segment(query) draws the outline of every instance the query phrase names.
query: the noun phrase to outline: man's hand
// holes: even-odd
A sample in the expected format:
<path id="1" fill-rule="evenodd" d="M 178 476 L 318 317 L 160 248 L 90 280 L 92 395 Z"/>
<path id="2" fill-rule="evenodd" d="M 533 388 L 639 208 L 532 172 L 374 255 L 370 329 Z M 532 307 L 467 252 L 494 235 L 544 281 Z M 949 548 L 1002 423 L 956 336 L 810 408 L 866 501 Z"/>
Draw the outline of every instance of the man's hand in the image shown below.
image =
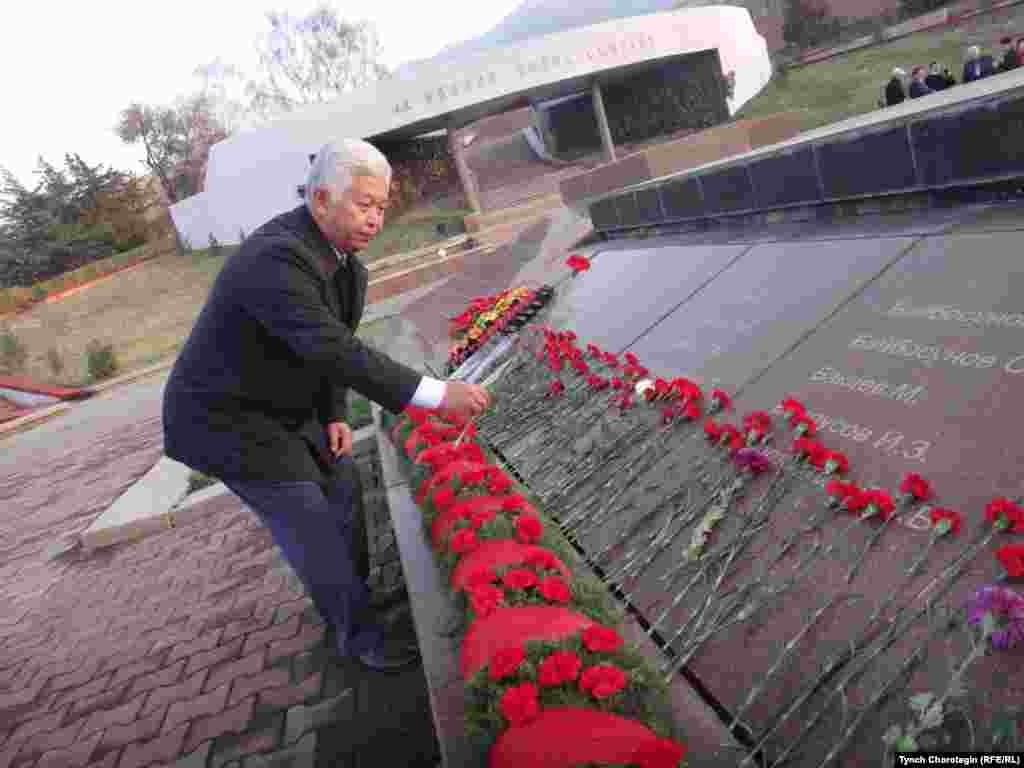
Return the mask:
<path id="1" fill-rule="evenodd" d="M 351 455 L 353 447 L 353 434 L 351 429 L 347 423 L 338 421 L 329 424 L 326 426 L 330 450 L 336 459 L 340 456 Z"/>
<path id="2" fill-rule="evenodd" d="M 477 417 L 490 407 L 491 401 L 490 395 L 484 387 L 457 381 L 447 381 L 445 389 L 445 394 L 440 407 L 441 411 L 451 415 L 461 422 L 467 422 Z"/>

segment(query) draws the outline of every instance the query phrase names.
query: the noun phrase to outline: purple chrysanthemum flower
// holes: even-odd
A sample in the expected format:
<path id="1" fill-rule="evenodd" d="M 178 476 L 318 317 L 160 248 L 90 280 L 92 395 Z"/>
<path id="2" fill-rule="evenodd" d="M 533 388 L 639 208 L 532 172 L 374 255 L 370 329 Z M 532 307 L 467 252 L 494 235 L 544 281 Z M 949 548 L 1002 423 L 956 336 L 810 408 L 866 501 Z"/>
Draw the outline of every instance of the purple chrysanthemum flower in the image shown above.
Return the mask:
<path id="1" fill-rule="evenodd" d="M 970 599 L 968 622 L 973 625 L 981 624 L 986 614 L 991 614 L 995 621 L 996 628 L 990 637 L 991 645 L 997 649 L 1009 649 L 1024 640 L 1024 596 L 1006 587 L 990 585 L 978 589 Z"/>
<path id="2" fill-rule="evenodd" d="M 737 451 L 735 458 L 735 462 L 738 467 L 748 469 L 754 474 L 759 474 L 767 470 L 772 465 L 770 460 L 763 452 L 750 448 L 743 448 Z"/>

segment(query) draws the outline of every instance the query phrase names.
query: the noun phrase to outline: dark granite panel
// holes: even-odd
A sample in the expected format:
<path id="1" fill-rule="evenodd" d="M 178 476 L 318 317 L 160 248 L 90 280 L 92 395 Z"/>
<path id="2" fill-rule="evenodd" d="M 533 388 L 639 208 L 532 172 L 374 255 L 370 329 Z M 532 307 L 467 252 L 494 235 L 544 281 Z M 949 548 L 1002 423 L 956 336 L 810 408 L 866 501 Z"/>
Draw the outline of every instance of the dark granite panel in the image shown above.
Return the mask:
<path id="1" fill-rule="evenodd" d="M 764 208 L 805 203 L 814 203 L 819 201 L 821 196 L 816 175 L 813 153 L 811 147 L 804 147 L 757 160 L 750 164 L 750 172 L 753 179 L 754 189 L 759 205 Z"/>
<path id="2" fill-rule="evenodd" d="M 1015 173 L 1024 173 L 1024 97 L 1016 96 L 928 117 L 912 125 L 912 135 L 922 179 L 928 184 L 941 185 Z"/>
<path id="3" fill-rule="evenodd" d="M 743 246 L 723 246 L 708 245 L 689 247 L 657 247 L 601 250 L 593 257 L 591 268 L 560 287 L 552 307 L 550 321 L 555 327 L 572 328 L 579 336 L 610 350 L 617 351 L 629 343 L 717 273 L 743 251 Z"/>
<path id="4" fill-rule="evenodd" d="M 605 198 L 595 202 L 590 205 L 590 213 L 593 226 L 597 231 L 601 231 L 615 228 L 619 226 L 617 208 L 614 198 Z"/>
<path id="5" fill-rule="evenodd" d="M 704 194 L 706 208 L 709 213 L 722 213 L 735 212 L 757 208 L 757 203 L 748 173 L 744 165 L 729 168 L 702 176 L 701 182 Z"/>
<path id="6" fill-rule="evenodd" d="M 646 367 L 670 376 L 695 375 L 707 381 L 737 389 L 772 363 L 805 333 L 813 328 L 913 242 L 909 237 L 888 239 L 766 243 L 755 245 L 740 259 L 631 347 Z"/>
<path id="7" fill-rule="evenodd" d="M 640 225 L 642 221 L 637 199 L 633 192 L 619 193 L 613 198 L 616 206 L 618 223 L 620 227 L 634 227 Z"/>
<path id="8" fill-rule="evenodd" d="M 929 596 L 938 594 L 935 614 L 962 606 L 977 587 L 993 582 L 1003 570 L 991 553 L 996 546 L 1015 541 L 1013 534 L 1000 535 L 967 559 L 967 568 L 948 591 L 918 592 L 990 528 L 982 512 L 991 497 L 1021 495 L 1019 419 L 1024 391 L 1024 272 L 1020 268 L 1019 237 L 1011 232 L 929 238 L 925 239 L 742 393 L 736 415 L 771 407 L 789 395 L 803 400 L 819 425 L 819 439 L 831 449 L 844 451 L 851 461 L 851 478 L 864 486 L 884 487 L 897 494 L 901 479 L 908 471 L 922 474 L 933 485 L 936 505 L 959 511 L 965 517 L 964 532 L 938 541 L 919 577 L 908 577 L 904 571 L 928 546 L 929 513 L 921 507 L 905 509 L 869 551 L 856 577 L 847 584 L 844 572 L 880 525 L 862 522 L 843 535 L 850 517 L 828 518 L 816 537 L 836 546 L 830 555 L 812 564 L 794 590 L 760 620 L 720 634 L 704 646 L 690 667 L 727 709 L 736 707 L 761 680 L 784 644 L 831 598 L 841 598 L 819 620 L 789 663 L 767 687 L 747 719 L 757 729 L 774 720 L 832 655 L 861 635 L 866 615 L 892 594 L 896 600 L 887 615 L 913 616 Z M 877 765 L 879 736 L 894 722 L 905 722 L 907 698 L 919 692 L 947 690 L 951 666 L 969 647 L 962 633 L 927 634 L 943 624 L 925 613 L 900 632 L 892 646 L 883 649 L 845 691 L 850 701 L 864 702 L 897 674 L 915 651 L 925 651 L 912 676 L 895 684 L 890 697 L 869 713 L 839 765 Z M 973 722 L 985 723 L 1016 701 L 1024 687 L 1024 669 L 1015 653 L 991 653 L 971 667 L 969 688 L 986 694 L 968 702 Z M 811 488 L 777 509 L 764 536 L 779 541 L 822 507 L 821 476 Z M 834 710 L 804 747 L 806 759 L 796 765 L 818 765 L 840 729 L 841 702 L 833 698 Z M 797 710 L 782 723 L 775 741 L 781 745 L 798 732 L 808 713 Z M 968 734 L 961 724 L 951 723 L 949 749 L 968 749 Z M 792 561 L 784 559 L 777 568 L 781 577 L 793 573 Z M 809 553 L 811 542 L 796 545 L 793 557 Z M 784 451 L 788 441 L 780 438 L 776 448 Z"/>
<path id="9" fill-rule="evenodd" d="M 668 182 L 659 187 L 659 192 L 667 219 L 689 219 L 703 216 L 705 211 L 702 193 L 697 179 L 691 177 Z"/>
<path id="10" fill-rule="evenodd" d="M 657 188 L 653 187 L 640 190 L 635 193 L 641 222 L 645 224 L 654 224 L 664 222 L 664 216 L 661 209 Z"/>
<path id="11" fill-rule="evenodd" d="M 916 184 L 913 161 L 906 126 L 899 126 L 860 132 L 851 137 L 837 138 L 818 147 L 818 156 L 826 198 L 839 198 L 882 193 L 913 188 Z"/>

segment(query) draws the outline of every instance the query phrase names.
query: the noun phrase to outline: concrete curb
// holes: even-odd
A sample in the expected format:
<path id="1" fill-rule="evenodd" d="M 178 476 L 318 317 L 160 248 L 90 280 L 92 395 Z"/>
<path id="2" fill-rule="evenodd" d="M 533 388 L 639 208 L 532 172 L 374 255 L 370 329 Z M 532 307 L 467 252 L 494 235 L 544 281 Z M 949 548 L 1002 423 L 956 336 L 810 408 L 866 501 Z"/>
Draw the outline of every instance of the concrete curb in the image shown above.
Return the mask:
<path id="1" fill-rule="evenodd" d="M 190 495 L 186 495 L 191 468 L 165 456 L 102 513 L 78 537 L 79 546 L 87 554 L 115 544 L 137 541 L 151 534 L 197 521 L 208 514 L 201 508 L 204 503 L 230 493 L 228 487 L 219 482 Z M 354 448 L 377 438 L 373 425 L 357 430 L 353 436 Z"/>

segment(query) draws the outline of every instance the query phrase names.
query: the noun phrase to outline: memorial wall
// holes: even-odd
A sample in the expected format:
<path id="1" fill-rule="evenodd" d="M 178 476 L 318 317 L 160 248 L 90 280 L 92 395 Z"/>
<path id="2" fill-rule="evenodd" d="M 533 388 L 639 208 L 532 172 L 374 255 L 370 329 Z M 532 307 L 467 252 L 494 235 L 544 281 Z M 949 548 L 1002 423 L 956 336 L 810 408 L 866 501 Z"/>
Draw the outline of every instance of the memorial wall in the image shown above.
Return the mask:
<path id="1" fill-rule="evenodd" d="M 764 87 L 772 73 L 765 41 L 755 30 L 749 13 L 743 8 L 712 6 L 622 19 L 535 38 L 515 45 L 437 62 L 425 62 L 400 75 L 346 95 L 329 104 L 310 105 L 257 128 L 241 132 L 211 148 L 205 191 L 170 208 L 179 234 L 195 243 L 206 243 L 211 233 L 222 242 L 236 242 L 240 229 L 248 232 L 294 205 L 296 187 L 305 182 L 309 156 L 327 141 L 338 136 L 395 142 L 466 124 L 519 106 L 531 99 L 550 99 L 587 90 L 594 78 L 619 75 L 646 63 L 692 52 L 717 50 L 723 72 L 735 72 L 735 89 L 726 102 L 733 113 Z"/>
<path id="2" fill-rule="evenodd" d="M 855 222 L 712 231 L 601 247 L 576 276 L 560 283 L 543 332 L 522 333 L 494 387 L 498 406 L 477 425 L 481 436 L 522 480 L 535 500 L 666 649 L 661 671 L 670 677 L 682 672 L 708 696 L 744 747 L 732 755 L 687 755 L 694 765 L 869 766 L 892 764 L 892 751 L 1021 749 L 1024 743 L 1006 730 L 1024 689 L 1024 512 L 1016 414 L 1024 389 L 1024 274 L 1020 265 L 1020 216 L 986 227 L 983 210 L 963 208 Z"/>

